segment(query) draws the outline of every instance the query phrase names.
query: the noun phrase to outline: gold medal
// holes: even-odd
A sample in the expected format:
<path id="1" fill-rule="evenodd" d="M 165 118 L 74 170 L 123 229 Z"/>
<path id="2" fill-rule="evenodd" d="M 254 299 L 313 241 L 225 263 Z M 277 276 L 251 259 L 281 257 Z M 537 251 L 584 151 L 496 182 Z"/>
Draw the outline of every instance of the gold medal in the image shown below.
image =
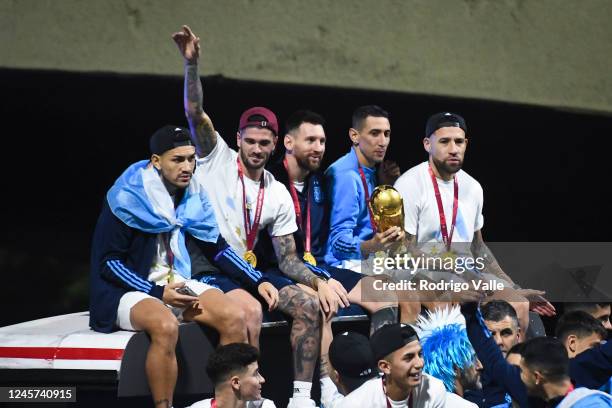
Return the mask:
<path id="1" fill-rule="evenodd" d="M 382 250 L 375 252 L 375 257 L 378 258 L 386 258 L 387 256 L 387 252 Z"/>
<path id="2" fill-rule="evenodd" d="M 243 257 L 251 266 L 256 267 L 257 263 L 257 259 L 255 253 L 251 250 L 249 250 L 244 253 Z"/>
<path id="3" fill-rule="evenodd" d="M 174 283 L 174 273 L 172 268 L 170 268 L 170 269 L 167 276 L 167 280 L 168 284 Z"/>
<path id="4" fill-rule="evenodd" d="M 306 262 L 314 266 L 316 266 L 316 260 L 312 254 L 311 252 L 304 252 L 303 258 L 305 262 Z"/>
<path id="5" fill-rule="evenodd" d="M 442 260 L 449 258 L 452 260 L 454 260 L 457 256 L 457 255 L 454 251 L 450 250 L 451 251 L 445 251 L 445 252 L 440 254 L 440 258 L 444 259 Z"/>

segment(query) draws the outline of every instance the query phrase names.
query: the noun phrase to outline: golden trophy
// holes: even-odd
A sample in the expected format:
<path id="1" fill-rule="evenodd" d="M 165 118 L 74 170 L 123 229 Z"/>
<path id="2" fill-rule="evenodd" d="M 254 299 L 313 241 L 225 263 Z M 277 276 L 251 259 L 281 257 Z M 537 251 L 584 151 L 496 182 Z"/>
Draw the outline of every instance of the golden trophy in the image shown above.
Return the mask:
<path id="1" fill-rule="evenodd" d="M 389 185 L 382 185 L 375 188 L 371 196 L 369 204 L 372 215 L 376 224 L 377 232 L 382 232 L 394 226 L 404 229 L 404 215 L 403 200 L 399 192 L 393 187 Z"/>
<path id="2" fill-rule="evenodd" d="M 404 228 L 404 216 L 403 199 L 399 192 L 393 187 L 389 185 L 382 185 L 375 188 L 368 204 L 375 223 L 376 232 L 382 232 L 392 227 L 396 226 L 403 230 Z M 391 251 L 393 253 L 405 253 L 407 250 L 402 242 L 398 247 Z M 377 257 L 387 257 L 386 251 L 379 251 L 374 255 Z"/>

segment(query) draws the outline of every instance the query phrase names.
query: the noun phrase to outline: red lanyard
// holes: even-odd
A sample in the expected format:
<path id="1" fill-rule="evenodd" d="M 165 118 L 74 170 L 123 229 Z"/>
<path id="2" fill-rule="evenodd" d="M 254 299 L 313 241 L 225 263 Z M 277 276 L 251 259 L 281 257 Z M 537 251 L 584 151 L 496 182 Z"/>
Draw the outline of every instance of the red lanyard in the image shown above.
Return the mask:
<path id="1" fill-rule="evenodd" d="M 289 183 L 290 191 L 296 215 L 297 222 L 300 229 L 304 230 L 304 227 L 302 219 L 301 208 L 297 194 L 296 189 L 289 175 L 288 163 L 286 157 L 283 160 L 283 164 L 286 170 L 289 177 Z M 310 254 L 311 250 L 311 236 L 310 213 L 311 202 L 309 189 L 307 192 L 306 216 L 305 235 L 304 251 Z"/>
<path id="2" fill-rule="evenodd" d="M 439 213 L 441 230 L 443 240 L 447 250 L 450 251 L 452 239 L 454 231 L 458 209 L 458 182 L 456 176 L 453 177 L 454 185 L 454 194 L 452 220 L 450 235 L 448 233 L 446 220 L 439 187 L 431 166 L 428 167 L 428 168 L 434 189 Z"/>
<path id="3" fill-rule="evenodd" d="M 384 394 L 387 407 L 388 408 L 392 408 L 389 399 L 386 394 L 386 390 L 384 378 L 382 378 L 381 381 L 382 386 L 383 390 L 383 394 Z M 411 391 L 408 398 L 408 407 L 411 408 L 413 407 L 413 395 L 412 391 Z"/>
<path id="4" fill-rule="evenodd" d="M 369 203 L 370 200 L 369 191 L 365 175 L 363 170 L 359 162 L 358 163 L 358 168 L 363 186 L 364 189 L 366 205 L 370 219 L 372 228 L 374 233 L 376 233 L 377 228 L 374 219 Z"/>
<path id="5" fill-rule="evenodd" d="M 246 192 L 243 172 L 239 158 L 237 156 L 238 173 L 242 184 L 243 200 L 243 209 L 244 223 L 247 241 L 247 250 L 251 251 L 254 245 L 255 238 L 256 238 L 260 221 L 263 204 L 264 194 L 264 176 L 262 173 L 257 199 L 254 220 L 252 226 L 250 223 L 250 212 L 247 207 L 246 196 Z"/>
<path id="6" fill-rule="evenodd" d="M 217 403 L 215 398 L 214 397 L 211 401 L 211 408 L 217 408 Z"/>

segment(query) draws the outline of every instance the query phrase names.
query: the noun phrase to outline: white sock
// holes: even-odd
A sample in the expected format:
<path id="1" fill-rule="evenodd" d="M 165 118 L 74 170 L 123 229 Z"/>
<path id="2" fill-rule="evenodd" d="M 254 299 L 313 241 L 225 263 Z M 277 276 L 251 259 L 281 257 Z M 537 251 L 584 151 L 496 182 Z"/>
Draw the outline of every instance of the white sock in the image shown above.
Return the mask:
<path id="1" fill-rule="evenodd" d="M 306 398 L 310 398 L 311 394 L 312 383 L 310 382 L 298 381 L 294 381 L 294 389 L 293 396 L 294 398 L 299 397 Z"/>

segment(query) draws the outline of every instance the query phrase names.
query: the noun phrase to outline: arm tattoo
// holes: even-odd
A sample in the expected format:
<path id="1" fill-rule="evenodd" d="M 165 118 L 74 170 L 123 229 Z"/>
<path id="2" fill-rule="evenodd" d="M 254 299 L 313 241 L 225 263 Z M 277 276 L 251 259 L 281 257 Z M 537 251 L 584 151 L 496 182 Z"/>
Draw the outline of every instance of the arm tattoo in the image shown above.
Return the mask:
<path id="1" fill-rule="evenodd" d="M 329 362 L 329 358 L 328 354 L 324 354 L 320 356 L 320 378 L 322 378 L 330 375 Z"/>
<path id="2" fill-rule="evenodd" d="M 184 98 L 184 106 L 192 134 L 195 140 L 198 156 L 203 157 L 207 156 L 212 150 L 216 143 L 216 133 L 210 119 L 203 110 L 203 96 L 202 85 L 199 76 L 197 64 L 191 64 L 187 63 L 185 67 Z"/>
<path id="3" fill-rule="evenodd" d="M 485 243 L 480 232 L 476 232 L 471 245 L 471 249 L 472 253 L 475 258 L 482 258 L 484 265 L 484 271 L 492 274 L 511 283 L 515 283 L 512 280 L 502 269 L 492 252 Z"/>
<path id="4" fill-rule="evenodd" d="M 310 286 L 311 285 L 311 281 L 316 275 L 308 269 L 298 257 L 296 253 L 295 241 L 292 234 L 276 237 L 272 237 L 272 241 L 280 269 L 285 275 L 297 282 Z"/>

